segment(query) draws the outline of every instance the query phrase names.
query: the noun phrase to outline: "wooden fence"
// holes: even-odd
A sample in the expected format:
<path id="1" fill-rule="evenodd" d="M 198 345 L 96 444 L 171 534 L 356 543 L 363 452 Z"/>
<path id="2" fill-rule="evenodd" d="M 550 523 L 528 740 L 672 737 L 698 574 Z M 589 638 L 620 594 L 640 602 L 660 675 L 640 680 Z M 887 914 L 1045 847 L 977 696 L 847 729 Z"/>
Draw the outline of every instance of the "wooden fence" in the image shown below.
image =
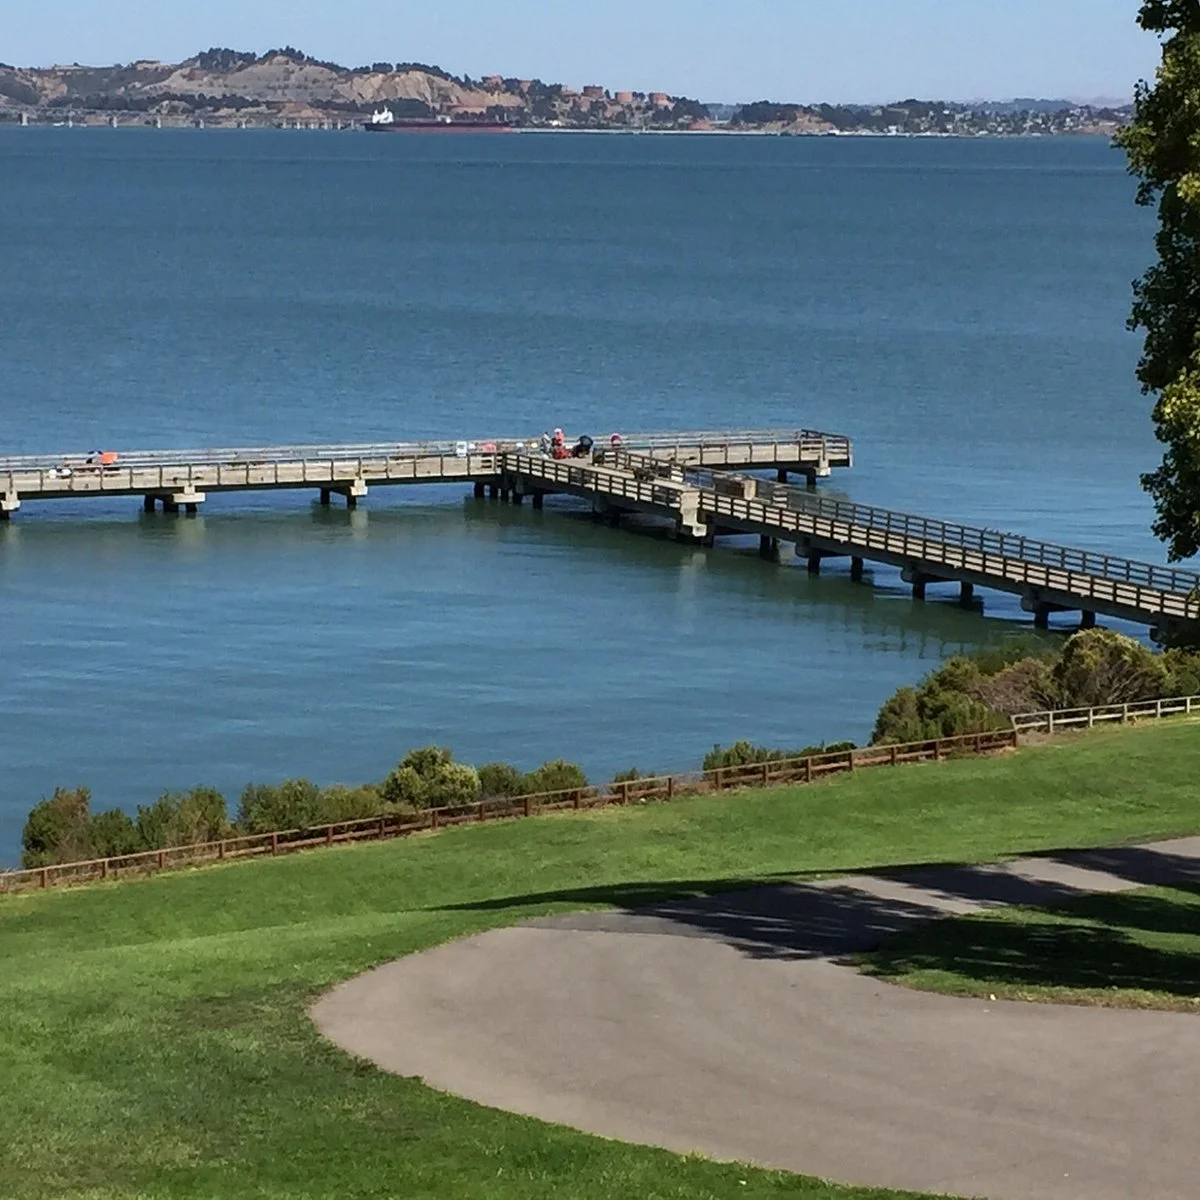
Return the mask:
<path id="1" fill-rule="evenodd" d="M 1138 721 L 1184 715 L 1200 714 L 1200 696 L 1189 696 L 1093 707 L 1045 711 L 1017 715 L 1012 718 L 1013 729 L 1019 734 L 1042 733 L 1050 734 L 1073 728 L 1091 728 L 1099 724 L 1114 722 L 1125 724 Z"/>
<path id="2" fill-rule="evenodd" d="M 496 797 L 458 806 L 429 809 L 413 815 L 389 815 L 312 827 L 233 837 L 216 841 L 24 870 L 0 872 L 0 892 L 48 888 L 56 885 L 101 881 L 200 864 L 282 854 L 340 844 L 384 840 L 466 824 L 671 799 L 740 789 L 813 782 L 831 775 L 864 769 L 995 753 L 1018 746 L 1018 731 L 1013 729 L 897 745 L 869 747 L 832 753 L 638 779 L 609 785 L 515 797 Z"/>

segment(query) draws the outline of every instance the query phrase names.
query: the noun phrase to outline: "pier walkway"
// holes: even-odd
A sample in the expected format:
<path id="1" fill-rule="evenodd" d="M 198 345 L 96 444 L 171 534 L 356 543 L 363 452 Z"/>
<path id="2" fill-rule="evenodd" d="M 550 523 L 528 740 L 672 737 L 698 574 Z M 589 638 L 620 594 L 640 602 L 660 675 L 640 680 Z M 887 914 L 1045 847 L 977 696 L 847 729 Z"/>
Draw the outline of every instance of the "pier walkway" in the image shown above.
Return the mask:
<path id="1" fill-rule="evenodd" d="M 710 540 L 722 533 L 757 533 L 763 553 L 774 556 L 782 542 L 793 543 L 812 573 L 819 573 L 823 559 L 849 558 L 851 578 L 861 582 L 866 560 L 899 567 L 915 598 L 924 599 L 929 584 L 957 583 L 962 601 L 972 601 L 976 586 L 1017 594 L 1039 628 L 1047 628 L 1052 612 L 1078 611 L 1089 628 L 1099 613 L 1166 631 L 1200 621 L 1200 573 L 1054 544 L 1020 535 L 964 525 L 823 497 L 806 489 L 742 474 L 709 472 L 623 449 L 601 452 L 598 463 L 562 463 L 526 455 L 506 455 L 505 469 L 514 489 L 566 491 L 589 498 L 616 521 L 622 511 L 642 511 L 673 520 L 680 535 Z"/>
<path id="2" fill-rule="evenodd" d="M 256 447 L 186 451 L 99 452 L 0 458 L 0 519 L 18 510 L 24 501 L 140 495 L 148 512 L 158 506 L 192 515 L 209 494 L 258 490 L 316 489 L 325 504 L 336 493 L 353 506 L 372 486 L 455 482 L 497 486 L 503 471 L 502 455 L 517 452 L 539 453 L 539 440 L 535 439 L 490 439 L 353 445 Z M 622 444 L 643 454 L 710 469 L 761 468 L 804 475 L 811 481 L 852 465 L 852 444 L 845 436 L 794 430 L 705 431 L 625 436 Z"/>

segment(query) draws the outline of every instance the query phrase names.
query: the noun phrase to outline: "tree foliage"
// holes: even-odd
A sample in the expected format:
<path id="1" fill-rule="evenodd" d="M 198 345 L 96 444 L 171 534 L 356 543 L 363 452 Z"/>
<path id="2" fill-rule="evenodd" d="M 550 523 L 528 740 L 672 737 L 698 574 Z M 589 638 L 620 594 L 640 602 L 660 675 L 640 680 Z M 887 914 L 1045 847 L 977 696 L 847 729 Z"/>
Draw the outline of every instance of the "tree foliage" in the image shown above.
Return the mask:
<path id="1" fill-rule="evenodd" d="M 1130 170 L 1139 180 L 1137 203 L 1158 208 L 1157 260 L 1135 284 L 1130 328 L 1144 330 L 1144 347 L 1137 374 L 1144 392 L 1156 398 L 1153 415 L 1156 435 L 1166 448 L 1159 469 L 1144 475 L 1141 482 L 1155 502 L 1154 533 L 1166 543 L 1172 561 L 1189 557 L 1200 551 L 1200 5 L 1194 0 L 1146 0 L 1137 21 L 1147 31 L 1164 36 L 1162 60 L 1153 85 L 1142 82 L 1136 87 L 1134 120 L 1117 136 L 1128 157 Z"/>
<path id="2" fill-rule="evenodd" d="M 429 746 L 410 751 L 380 786 L 381 797 L 388 805 L 405 809 L 424 809 L 462 805 L 477 801 L 481 791 L 480 774 L 471 766 L 454 762 L 450 749 Z"/>

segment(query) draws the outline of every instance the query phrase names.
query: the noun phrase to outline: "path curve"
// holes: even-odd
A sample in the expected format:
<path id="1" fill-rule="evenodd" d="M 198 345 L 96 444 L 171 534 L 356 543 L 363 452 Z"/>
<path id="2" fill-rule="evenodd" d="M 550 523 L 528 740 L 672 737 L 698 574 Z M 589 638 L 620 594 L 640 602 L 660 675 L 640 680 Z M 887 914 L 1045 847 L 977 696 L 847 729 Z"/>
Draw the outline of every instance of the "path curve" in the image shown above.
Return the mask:
<path id="1" fill-rule="evenodd" d="M 1073 853 L 989 867 L 909 870 L 721 895 L 633 910 L 548 919 L 475 936 L 391 963 L 334 989 L 311 1010 L 318 1027 L 340 1047 L 379 1066 L 477 1102 L 631 1142 L 756 1163 L 849 1183 L 1006 1200 L 1193 1200 L 1200 1161 L 1194 1134 L 1200 1123 L 1200 1016 L 969 1000 L 909 991 L 861 975 L 838 959 L 918 920 L 1005 903 L 1043 903 L 1078 893 L 1200 880 L 1200 837 L 1122 850 Z"/>

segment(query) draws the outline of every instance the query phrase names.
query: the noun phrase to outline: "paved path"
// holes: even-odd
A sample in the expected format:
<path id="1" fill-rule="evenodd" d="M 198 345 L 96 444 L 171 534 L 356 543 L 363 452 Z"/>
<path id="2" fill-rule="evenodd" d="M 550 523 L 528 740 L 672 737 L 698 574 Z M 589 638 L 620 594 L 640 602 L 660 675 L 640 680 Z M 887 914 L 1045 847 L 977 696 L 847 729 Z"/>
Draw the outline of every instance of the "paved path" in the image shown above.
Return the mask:
<path id="1" fill-rule="evenodd" d="M 1009 1200 L 1193 1200 L 1200 1192 L 1200 1016 L 967 1000 L 909 991 L 862 976 L 838 960 L 915 921 L 1005 903 L 1044 903 L 1086 891 L 1108 891 L 1176 881 L 1200 882 L 1200 838 L 1121 850 L 1073 853 L 991 867 L 912 870 L 727 894 L 641 909 L 550 919 L 476 936 L 392 963 L 335 989 L 314 1006 L 313 1019 L 334 1042 L 382 1067 L 476 1101 L 628 1141 L 753 1162 L 852 1183 Z"/>

